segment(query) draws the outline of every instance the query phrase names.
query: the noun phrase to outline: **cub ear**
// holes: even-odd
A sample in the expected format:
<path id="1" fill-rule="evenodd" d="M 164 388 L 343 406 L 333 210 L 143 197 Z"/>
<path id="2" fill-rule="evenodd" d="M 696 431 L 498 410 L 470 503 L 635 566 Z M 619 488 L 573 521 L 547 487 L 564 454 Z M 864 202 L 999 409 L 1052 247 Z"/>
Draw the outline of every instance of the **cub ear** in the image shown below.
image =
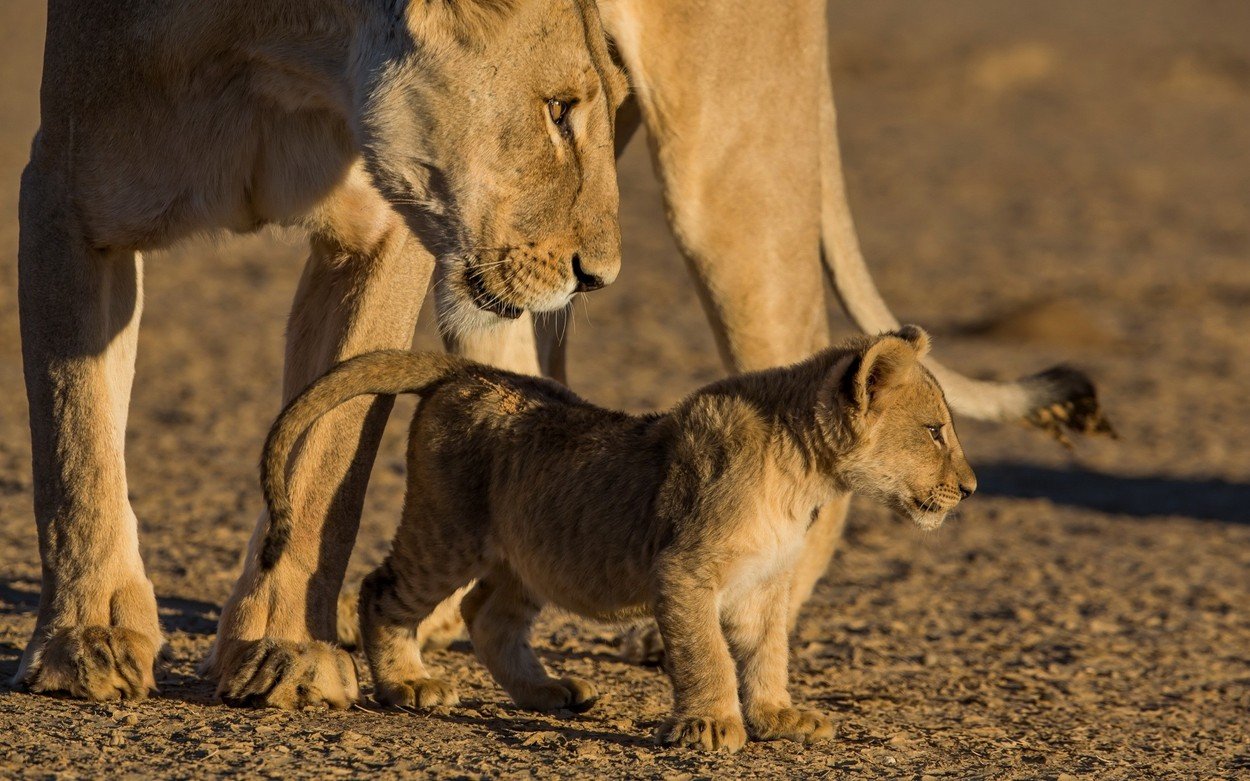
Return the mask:
<path id="1" fill-rule="evenodd" d="M 889 335 L 893 335 L 912 343 L 917 353 L 917 357 L 922 358 L 928 354 L 930 350 L 930 338 L 926 331 L 917 325 L 909 324 L 905 324 L 900 327 Z"/>
<path id="2" fill-rule="evenodd" d="M 842 392 L 851 410 L 862 416 L 878 408 L 882 393 L 907 381 L 916 366 L 919 359 L 928 346 L 928 338 L 924 331 L 913 326 L 905 326 L 897 332 L 881 335 L 861 350 L 850 362 L 842 381 Z"/>

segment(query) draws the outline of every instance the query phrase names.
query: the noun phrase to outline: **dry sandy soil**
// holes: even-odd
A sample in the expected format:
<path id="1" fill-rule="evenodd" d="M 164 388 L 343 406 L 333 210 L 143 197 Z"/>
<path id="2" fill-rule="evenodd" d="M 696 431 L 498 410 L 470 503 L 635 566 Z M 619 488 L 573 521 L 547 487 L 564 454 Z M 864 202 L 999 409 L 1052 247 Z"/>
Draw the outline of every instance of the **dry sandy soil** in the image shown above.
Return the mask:
<path id="1" fill-rule="evenodd" d="M 587 715 L 535 716 L 514 710 L 463 646 L 435 657 L 464 684 L 464 705 L 427 717 L 374 711 L 286 713 L 226 709 L 193 671 L 209 641 L 260 503 L 253 463 L 277 405 L 283 322 L 302 262 L 298 237 L 272 235 L 189 246 L 152 258 L 128 448 L 132 495 L 172 654 L 157 698 L 139 704 L 92 705 L 0 689 L 0 775 L 43 777 L 250 774 L 283 777 L 415 773 L 470 777 L 621 775 L 662 778 L 742 776 L 1065 778 L 1250 777 L 1250 215 L 1250 6 L 1240 0 L 1003 3 L 998 0 L 838 2 L 831 7 L 837 84 L 853 205 L 878 282 L 898 313 L 935 330 L 941 357 L 975 375 L 1012 376 L 1068 359 L 1092 371 L 1122 439 L 1082 442 L 1072 454 L 1022 428 L 962 422 L 960 430 L 983 487 L 957 520 L 928 536 L 864 502 L 855 504 L 846 542 L 809 607 L 793 645 L 796 698 L 835 715 L 839 736 L 828 745 L 754 744 L 731 759 L 656 749 L 646 736 L 669 702 L 669 685 L 657 670 L 626 665 L 614 657 L 614 630 L 550 617 L 536 639 L 553 667 L 600 681 L 607 700 Z M 720 372 L 710 337 L 666 228 L 644 147 L 636 143 L 622 164 L 626 258 L 621 280 L 580 307 L 573 330 L 572 377 L 576 388 L 600 403 L 638 410 L 667 404 Z M 0 675 L 7 682 L 33 623 L 39 585 L 15 296 L 17 179 L 36 120 L 43 10 L 35 0 L 7 0 L 0 29 L 0 501 Z M 381 557 L 400 505 L 402 423 L 391 426 L 375 473 L 352 578 Z M 418 344 L 437 343 L 426 320 Z M 762 113 L 760 133 L 782 128 Z"/>

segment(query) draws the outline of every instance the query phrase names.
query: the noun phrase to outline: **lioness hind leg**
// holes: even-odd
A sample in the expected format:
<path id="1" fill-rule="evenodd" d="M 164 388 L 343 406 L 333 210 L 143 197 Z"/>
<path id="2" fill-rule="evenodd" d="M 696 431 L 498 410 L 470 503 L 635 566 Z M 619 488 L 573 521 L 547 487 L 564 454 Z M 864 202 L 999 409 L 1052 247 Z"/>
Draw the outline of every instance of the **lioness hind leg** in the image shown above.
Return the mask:
<path id="1" fill-rule="evenodd" d="M 602 17 L 637 87 L 634 93 L 652 141 L 674 233 L 695 279 L 725 364 L 732 371 L 749 371 L 796 362 L 830 344 L 821 249 L 820 97 L 825 88 L 826 25 L 824 3 L 807 0 L 701 7 L 663 2 L 605 3 Z M 823 508 L 812 530 L 817 544 L 805 546 L 792 594 L 794 616 L 825 569 L 844 520 L 847 504 L 836 500 Z M 760 133 L 760 106 L 768 106 L 770 116 L 786 116 L 786 133 Z M 631 644 L 645 658 L 655 658 L 654 632 Z M 700 51 L 700 79 L 689 78 L 686 52 Z M 736 46 L 722 45 L 730 37 Z"/>
<path id="2" fill-rule="evenodd" d="M 14 682 L 35 691 L 59 691 L 90 700 L 139 699 L 155 688 L 153 665 L 162 642 L 153 590 L 140 559 L 136 518 L 129 504 L 123 450 L 141 307 L 141 263 L 136 253 L 90 248 L 63 197 L 33 161 L 23 175 L 20 205 L 19 294 L 22 345 L 32 438 L 35 513 L 43 572 L 40 604 L 35 630 L 18 667 Z"/>
<path id="3" fill-rule="evenodd" d="M 565 709 L 579 713 L 590 709 L 598 699 L 597 689 L 588 681 L 575 677 L 552 678 L 537 657 L 530 643 L 531 627 L 541 608 L 513 573 L 501 566 L 479 581 L 462 602 L 461 607 L 476 654 L 517 705 L 531 710 L 546 711 Z"/>

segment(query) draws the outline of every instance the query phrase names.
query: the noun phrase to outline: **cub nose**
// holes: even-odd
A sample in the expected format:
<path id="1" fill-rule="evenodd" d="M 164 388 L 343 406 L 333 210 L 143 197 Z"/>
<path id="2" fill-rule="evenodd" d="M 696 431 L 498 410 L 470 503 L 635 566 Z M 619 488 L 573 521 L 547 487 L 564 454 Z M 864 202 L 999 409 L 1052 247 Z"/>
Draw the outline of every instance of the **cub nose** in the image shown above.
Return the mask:
<path id="1" fill-rule="evenodd" d="M 587 292 L 599 289 L 605 286 L 605 281 L 602 276 L 587 271 L 583 266 L 580 253 L 575 253 L 572 257 L 572 267 L 574 275 L 577 281 L 576 292 Z"/>

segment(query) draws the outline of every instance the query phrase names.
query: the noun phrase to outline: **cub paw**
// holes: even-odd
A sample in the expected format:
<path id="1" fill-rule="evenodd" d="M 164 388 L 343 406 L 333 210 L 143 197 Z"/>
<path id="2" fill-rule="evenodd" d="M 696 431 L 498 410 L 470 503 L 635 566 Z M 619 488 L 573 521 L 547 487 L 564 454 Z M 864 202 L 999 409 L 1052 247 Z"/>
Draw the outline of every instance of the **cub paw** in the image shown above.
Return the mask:
<path id="1" fill-rule="evenodd" d="M 88 626 L 61 630 L 49 637 L 20 681 L 32 692 L 63 692 L 75 697 L 96 701 L 127 700 L 141 699 L 156 690 L 153 669 L 159 641 L 137 631 L 121 627 Z"/>
<path id="2" fill-rule="evenodd" d="M 513 700 L 522 708 L 539 711 L 551 711 L 565 709 L 578 713 L 586 712 L 597 702 L 598 694 L 594 685 L 583 679 L 567 677 L 530 687 L 514 695 Z"/>
<path id="3" fill-rule="evenodd" d="M 266 639 L 239 642 L 227 653 L 216 695 L 226 704 L 232 706 L 295 709 L 312 706 L 325 706 L 338 709 L 347 708 L 359 699 L 356 669 L 351 657 L 341 649 L 321 641 L 300 642 Z"/>
<path id="4" fill-rule="evenodd" d="M 374 699 L 380 704 L 389 706 L 428 709 L 447 706 L 453 706 L 459 703 L 459 697 L 455 687 L 444 681 L 431 678 L 423 678 L 398 682 L 378 682 L 374 694 Z"/>
<path id="5" fill-rule="evenodd" d="M 629 628 L 619 641 L 618 647 L 620 656 L 624 661 L 643 666 L 662 666 L 665 658 L 665 651 L 663 639 L 658 628 L 654 623 L 639 625 Z"/>
<path id="6" fill-rule="evenodd" d="M 833 723 L 821 712 L 788 708 L 765 709 L 747 716 L 752 736 L 759 740 L 786 739 L 802 743 L 808 743 L 832 739 L 834 735 Z"/>
<path id="7" fill-rule="evenodd" d="M 667 720 L 657 729 L 656 740 L 659 744 L 713 751 L 726 751 L 732 754 L 740 750 L 746 744 L 747 734 L 741 721 L 736 718 L 687 717 Z"/>

